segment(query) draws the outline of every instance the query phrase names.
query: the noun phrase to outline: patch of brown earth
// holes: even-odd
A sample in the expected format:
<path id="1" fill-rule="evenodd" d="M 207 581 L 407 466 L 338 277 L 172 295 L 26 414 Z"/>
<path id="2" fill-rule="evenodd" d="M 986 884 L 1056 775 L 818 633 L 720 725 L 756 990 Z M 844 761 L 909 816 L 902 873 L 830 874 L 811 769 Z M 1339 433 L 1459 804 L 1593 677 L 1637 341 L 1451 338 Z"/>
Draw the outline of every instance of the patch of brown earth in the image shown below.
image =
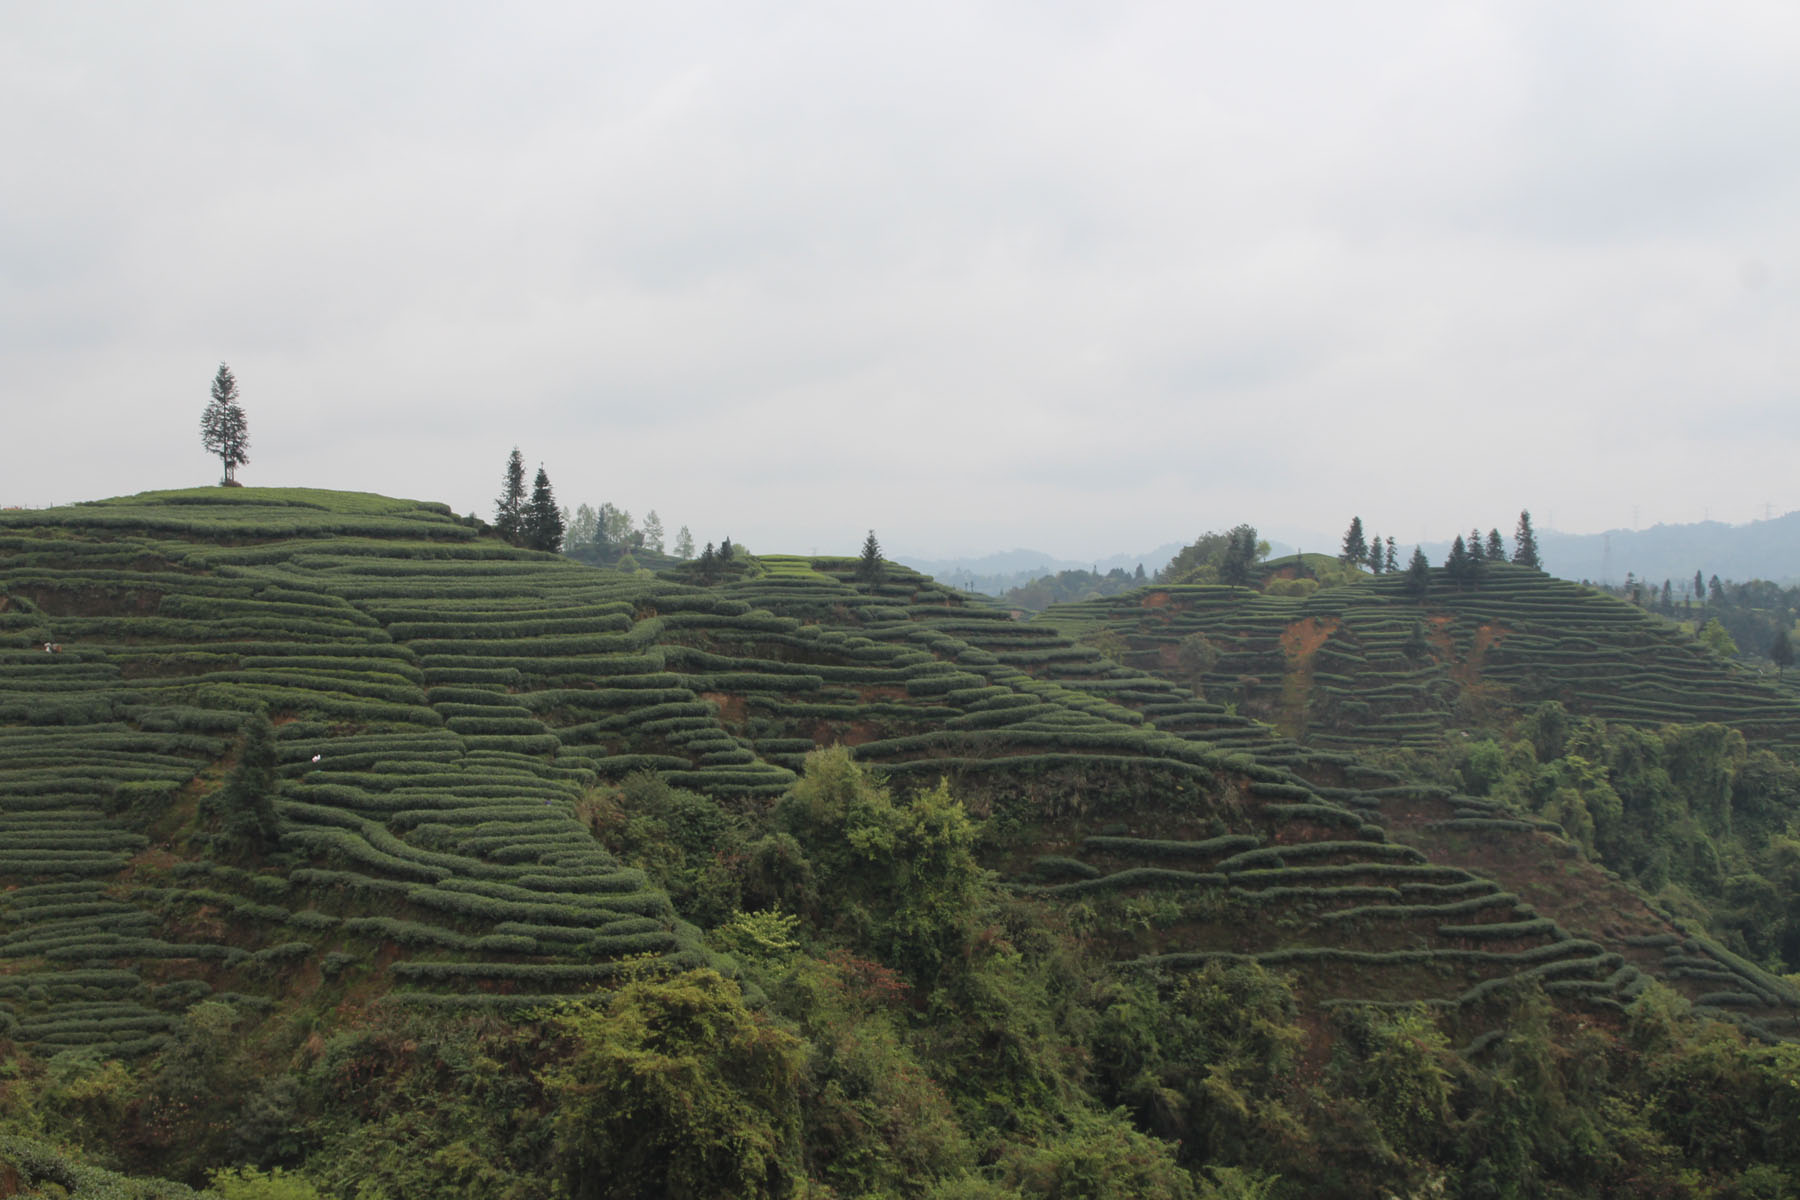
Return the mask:
<path id="1" fill-rule="evenodd" d="M 1450 673 L 1457 682 L 1465 687 L 1472 687 L 1479 683 L 1486 653 L 1489 648 L 1502 642 L 1512 631 L 1506 627 L 1486 622 L 1476 629 L 1469 654 L 1459 663 L 1452 663 Z"/>
<path id="2" fill-rule="evenodd" d="M 864 703 L 885 700 L 905 700 L 908 694 L 904 686 L 894 685 L 871 685 L 857 688 L 857 695 L 860 701 Z"/>
<path id="3" fill-rule="evenodd" d="M 1339 619 L 1314 617 L 1292 623 L 1281 634 L 1280 643 L 1287 659 L 1287 669 L 1282 682 L 1278 711 L 1274 714 L 1277 725 L 1283 734 L 1298 741 L 1304 741 L 1306 734 L 1306 713 L 1313 682 L 1313 659 L 1317 651 L 1342 624 Z"/>
<path id="4" fill-rule="evenodd" d="M 855 746 L 878 740 L 883 736 L 883 731 L 872 722 L 821 721 L 815 725 L 812 735 L 814 742 L 822 746 L 837 744 Z"/>
<path id="5" fill-rule="evenodd" d="M 739 695 L 717 692 L 701 692 L 698 699 L 713 703 L 718 709 L 721 722 L 742 727 L 747 722 L 747 706 L 745 698 Z"/>
<path id="6" fill-rule="evenodd" d="M 1291 659 L 1301 660 L 1309 659 L 1340 626 L 1342 622 L 1336 618 L 1314 618 L 1291 623 L 1283 632 L 1280 639 L 1281 646 Z"/>

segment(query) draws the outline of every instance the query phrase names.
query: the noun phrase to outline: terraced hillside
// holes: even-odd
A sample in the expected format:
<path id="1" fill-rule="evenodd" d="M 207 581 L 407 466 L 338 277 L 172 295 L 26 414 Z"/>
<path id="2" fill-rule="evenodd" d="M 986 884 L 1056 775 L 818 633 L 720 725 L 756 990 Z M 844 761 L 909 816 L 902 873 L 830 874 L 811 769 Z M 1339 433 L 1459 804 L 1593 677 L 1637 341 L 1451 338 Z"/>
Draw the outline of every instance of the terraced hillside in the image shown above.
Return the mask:
<path id="1" fill-rule="evenodd" d="M 1800 750 L 1800 702 L 1748 673 L 1731 668 L 1666 622 L 1586 587 L 1509 564 L 1487 563 L 1476 584 L 1460 591 L 1437 569 L 1423 601 L 1409 594 L 1401 576 L 1383 576 L 1297 598 L 1216 586 L 1152 587 L 1127 596 L 1054 607 L 1042 619 L 1071 636 L 1106 629 L 1126 646 L 1124 661 L 1154 674 L 1196 684 L 1206 694 L 1273 723 L 1311 747 L 1353 750 L 1434 743 L 1454 721 L 1480 715 L 1483 706 L 1555 699 L 1577 712 L 1628 723 L 1719 722 L 1742 730 L 1761 745 Z M 1196 635 L 1216 650 L 1216 661 L 1195 676 L 1181 666 L 1181 646 Z"/>
<path id="2" fill-rule="evenodd" d="M 781 560 L 784 571 L 814 574 L 811 591 L 757 579 L 725 589 L 775 611 L 804 596 L 810 616 L 853 613 L 871 639 L 929 649 L 971 677 L 940 694 L 968 715 L 946 714 L 939 734 L 867 741 L 857 751 L 900 777 L 949 777 L 1007 827 L 1025 829 L 1001 864 L 1023 889 L 1059 904 L 1126 968 L 1168 972 L 1215 960 L 1253 960 L 1296 972 L 1304 993 L 1316 1002 L 1429 1000 L 1473 1033 L 1483 1028 L 1485 1002 L 1514 980 L 1539 979 L 1549 993 L 1604 1008 L 1636 994 L 1645 973 L 1669 982 L 1704 1009 L 1773 1037 L 1797 1034 L 1794 987 L 1732 954 L 1589 863 L 1552 823 L 1522 820 L 1491 802 L 1405 781 L 1362 765 L 1352 753 L 1306 747 L 1175 684 L 1071 642 L 1050 623 L 1017 623 L 917 575 L 851 589 L 852 562 Z M 1012 694 L 976 691 L 978 677 Z M 1135 741 L 1146 758 L 1119 756 Z"/>
<path id="3" fill-rule="evenodd" d="M 1485 1001 L 1510 980 L 1533 977 L 1570 1003 L 1609 1009 L 1657 974 L 1705 1005 L 1774 1036 L 1794 1031 L 1794 989 L 1672 924 L 1580 862 L 1557 835 L 1361 768 L 1350 753 L 1295 742 L 1186 689 L 907 572 L 859 584 L 851 560 L 762 559 L 766 573 L 709 587 L 597 569 L 501 545 L 437 506 L 332 492 L 206 489 L 0 516 L 0 994 L 13 1038 L 44 1050 L 95 1043 L 120 1056 L 155 1049 L 179 1014 L 209 996 L 268 1011 L 305 999 L 512 1008 L 610 981 L 626 962 L 701 963 L 710 952 L 663 895 L 600 849 L 582 818 L 598 789 L 640 770 L 753 814 L 790 789 L 810 750 L 841 741 L 903 785 L 946 778 L 989 822 L 995 865 L 1130 970 L 1175 971 L 1212 959 L 1254 959 L 1293 970 L 1313 1000 L 1428 998 L 1480 1031 Z M 1521 876 L 1579 880 L 1581 887 L 1536 892 L 1482 869 L 1495 855 L 1456 855 L 1472 836 L 1506 849 Z M 1494 671 L 1491 619 L 1470 596 L 1430 636 L 1479 644 Z M 261 842 L 235 825 L 260 769 L 272 774 L 274 827 Z M 1356 648 L 1378 641 L 1374 620 L 1352 624 Z"/>

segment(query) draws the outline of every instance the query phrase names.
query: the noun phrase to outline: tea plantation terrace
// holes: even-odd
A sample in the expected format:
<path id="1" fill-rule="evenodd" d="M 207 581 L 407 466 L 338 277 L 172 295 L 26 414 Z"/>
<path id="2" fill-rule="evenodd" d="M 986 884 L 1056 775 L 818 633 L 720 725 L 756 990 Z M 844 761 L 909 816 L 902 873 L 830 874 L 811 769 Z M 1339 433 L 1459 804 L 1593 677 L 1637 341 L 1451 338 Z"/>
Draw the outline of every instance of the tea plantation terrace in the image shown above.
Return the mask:
<path id="1" fill-rule="evenodd" d="M 746 575 L 712 586 L 601 570 L 503 545 L 438 506 L 374 496 L 294 490 L 206 488 L 0 516 L 0 1003 L 14 1038 L 43 1048 L 96 1044 L 121 1055 L 155 1048 L 179 1012 L 211 995 L 270 1012 L 315 995 L 442 1007 L 527 1008 L 637 972 L 711 962 L 730 970 L 638 871 L 620 865 L 592 837 L 584 817 L 594 790 L 641 770 L 751 812 L 782 795 L 813 748 L 843 741 L 903 787 L 945 778 L 994 828 L 994 863 L 1024 894 L 1064 909 L 1123 970 L 1180 971 L 1213 957 L 1250 957 L 1292 970 L 1314 999 L 1427 999 L 1465 1014 L 1473 1037 L 1493 990 L 1531 979 L 1568 1004 L 1611 1009 L 1653 973 L 1770 1037 L 1791 1031 L 1794 989 L 1640 908 L 1625 943 L 1544 915 L 1480 872 L 1434 860 L 1412 825 L 1457 820 L 1454 797 L 1416 796 L 1342 749 L 1295 741 L 1169 681 L 902 570 L 877 585 L 855 581 L 852 560 L 766 557 Z M 276 844 L 247 852 L 221 835 L 218 806 L 248 754 L 257 713 L 273 721 Z M 1322 611 L 1273 608 L 1236 632 L 1246 662 Z M 1373 610 L 1346 618 L 1364 661 L 1391 663 L 1394 633 Z M 1556 830 L 1494 829 L 1537 853 L 1559 854 Z M 1183 604 L 1167 617 L 1202 626 L 1206 605 Z"/>

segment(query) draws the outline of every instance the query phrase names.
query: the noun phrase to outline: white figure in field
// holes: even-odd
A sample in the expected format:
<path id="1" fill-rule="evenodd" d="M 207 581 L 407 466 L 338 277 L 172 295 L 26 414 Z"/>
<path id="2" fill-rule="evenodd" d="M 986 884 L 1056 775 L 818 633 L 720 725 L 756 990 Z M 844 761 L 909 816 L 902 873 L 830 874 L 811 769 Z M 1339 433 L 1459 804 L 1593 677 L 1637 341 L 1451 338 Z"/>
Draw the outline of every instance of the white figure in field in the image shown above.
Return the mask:
<path id="1" fill-rule="evenodd" d="M 310 761 L 314 764 L 317 764 L 321 761 L 322 755 L 315 752 Z"/>

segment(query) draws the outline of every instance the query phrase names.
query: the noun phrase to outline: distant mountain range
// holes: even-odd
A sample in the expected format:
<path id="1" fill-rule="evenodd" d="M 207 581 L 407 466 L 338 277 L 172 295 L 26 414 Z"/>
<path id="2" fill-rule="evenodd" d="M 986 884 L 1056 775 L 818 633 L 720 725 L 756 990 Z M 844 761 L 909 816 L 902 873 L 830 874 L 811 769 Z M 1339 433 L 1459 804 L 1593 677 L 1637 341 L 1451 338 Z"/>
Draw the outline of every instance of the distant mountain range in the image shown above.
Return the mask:
<path id="1" fill-rule="evenodd" d="M 1778 517 L 1736 526 L 1715 521 L 1574 535 L 1553 530 L 1538 530 L 1539 553 L 1548 572 L 1564 579 L 1619 584 L 1629 575 L 1652 581 L 1690 581 L 1696 569 L 1707 579 L 1716 574 L 1723 580 L 1763 579 L 1785 584 L 1800 582 L 1800 510 Z M 1183 547 L 1171 542 L 1144 552 L 1081 560 L 1062 558 L 1035 549 L 1017 549 L 985 555 L 939 558 L 902 554 L 894 560 L 946 583 L 993 595 L 1066 570 L 1133 571 L 1140 564 L 1153 575 Z M 1442 564 L 1451 542 L 1425 542 L 1422 548 L 1434 564 Z M 1272 542 L 1272 557 L 1294 553 L 1292 545 Z M 1509 552 L 1513 542 L 1508 529 L 1505 535 Z"/>

